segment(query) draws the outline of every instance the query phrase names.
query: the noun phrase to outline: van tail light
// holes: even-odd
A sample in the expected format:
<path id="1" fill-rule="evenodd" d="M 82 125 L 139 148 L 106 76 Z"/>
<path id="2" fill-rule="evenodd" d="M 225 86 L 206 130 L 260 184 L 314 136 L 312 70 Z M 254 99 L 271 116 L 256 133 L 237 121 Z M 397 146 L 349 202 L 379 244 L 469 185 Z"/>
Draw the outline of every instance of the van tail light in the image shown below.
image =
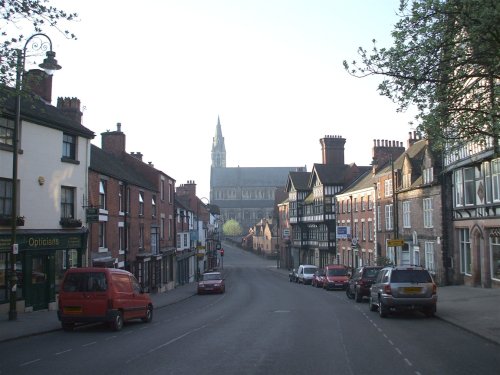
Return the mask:
<path id="1" fill-rule="evenodd" d="M 384 288 L 384 293 L 387 294 L 391 295 L 392 293 L 391 286 L 389 285 L 385 285 Z"/>
<path id="2" fill-rule="evenodd" d="M 433 284 L 432 293 L 434 296 L 437 292 L 437 285 L 435 284 Z"/>

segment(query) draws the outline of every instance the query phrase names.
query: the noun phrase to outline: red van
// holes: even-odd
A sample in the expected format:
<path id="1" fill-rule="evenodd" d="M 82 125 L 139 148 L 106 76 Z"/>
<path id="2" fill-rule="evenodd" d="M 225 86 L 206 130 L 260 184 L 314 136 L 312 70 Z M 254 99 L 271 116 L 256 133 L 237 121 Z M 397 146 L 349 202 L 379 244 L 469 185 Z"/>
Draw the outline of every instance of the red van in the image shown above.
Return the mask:
<path id="1" fill-rule="evenodd" d="M 348 270 L 347 266 L 341 265 L 328 265 L 324 267 L 325 271 L 325 281 L 322 288 L 329 290 L 337 289 L 344 290 L 347 288 L 349 279 Z"/>
<path id="2" fill-rule="evenodd" d="M 76 324 L 82 323 L 101 322 L 107 322 L 113 330 L 117 331 L 122 329 L 124 321 L 135 319 L 141 319 L 145 322 L 151 322 L 153 314 L 153 304 L 148 293 L 144 293 L 140 285 L 132 273 L 121 269 L 89 267 L 87 268 L 74 268 L 67 270 L 62 281 L 58 298 L 58 317 L 64 330 L 72 330 Z"/>

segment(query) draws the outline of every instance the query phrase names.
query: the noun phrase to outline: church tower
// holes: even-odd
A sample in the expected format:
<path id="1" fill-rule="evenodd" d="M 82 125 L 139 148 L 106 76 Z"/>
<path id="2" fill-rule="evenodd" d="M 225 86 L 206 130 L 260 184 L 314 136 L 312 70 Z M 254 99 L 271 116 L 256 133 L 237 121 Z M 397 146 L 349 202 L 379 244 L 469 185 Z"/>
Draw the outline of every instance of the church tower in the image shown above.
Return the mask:
<path id="1" fill-rule="evenodd" d="M 226 168 L 226 153 L 224 139 L 222 133 L 220 121 L 220 117 L 218 117 L 218 122 L 216 128 L 216 133 L 213 139 L 212 150 L 211 149 L 212 168 Z"/>

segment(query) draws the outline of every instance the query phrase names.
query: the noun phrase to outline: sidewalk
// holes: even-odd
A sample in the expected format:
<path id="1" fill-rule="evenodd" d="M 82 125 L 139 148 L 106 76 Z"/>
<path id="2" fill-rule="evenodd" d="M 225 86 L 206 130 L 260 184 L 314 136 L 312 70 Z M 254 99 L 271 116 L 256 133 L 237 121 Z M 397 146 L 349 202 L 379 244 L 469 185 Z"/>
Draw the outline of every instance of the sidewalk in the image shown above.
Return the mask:
<path id="1" fill-rule="evenodd" d="M 491 289 L 477 288 L 460 285 L 461 286 L 446 286 L 438 288 L 438 304 L 436 317 L 500 345 L 500 289 Z M 0 342 L 49 332 L 61 329 L 60 323 L 55 311 L 38 311 L 29 313 L 18 313 L 17 321 L 9 321 L 6 314 L 0 317 Z M 196 294 L 196 283 L 190 283 L 164 293 L 150 294 L 156 308 L 166 306 L 189 298 Z M 269 268 L 288 278 L 288 271 L 274 268 Z"/>

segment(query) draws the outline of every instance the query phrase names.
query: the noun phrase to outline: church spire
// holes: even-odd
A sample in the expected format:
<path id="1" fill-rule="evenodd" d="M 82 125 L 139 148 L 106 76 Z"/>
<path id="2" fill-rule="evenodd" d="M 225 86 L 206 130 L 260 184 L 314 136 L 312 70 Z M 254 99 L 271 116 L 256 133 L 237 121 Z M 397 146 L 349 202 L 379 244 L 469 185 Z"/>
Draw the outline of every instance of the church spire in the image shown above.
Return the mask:
<path id="1" fill-rule="evenodd" d="M 215 136 L 213 139 L 211 155 L 212 163 L 212 167 L 221 168 L 226 168 L 226 153 L 224 141 L 224 137 L 222 135 L 220 120 L 220 116 L 218 116 L 218 121 L 217 123 Z"/>

